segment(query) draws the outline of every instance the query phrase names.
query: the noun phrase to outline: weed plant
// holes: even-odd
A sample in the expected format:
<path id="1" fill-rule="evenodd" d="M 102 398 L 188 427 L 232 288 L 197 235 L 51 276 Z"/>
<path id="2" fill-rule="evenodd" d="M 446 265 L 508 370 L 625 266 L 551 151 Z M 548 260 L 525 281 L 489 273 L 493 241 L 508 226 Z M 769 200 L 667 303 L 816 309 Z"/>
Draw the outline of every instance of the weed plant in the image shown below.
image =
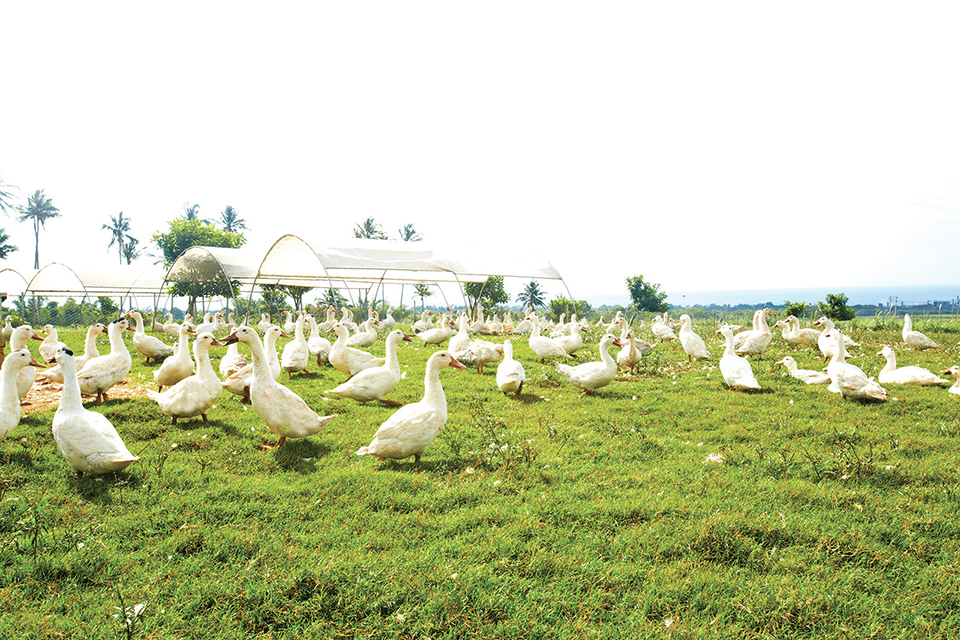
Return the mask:
<path id="1" fill-rule="evenodd" d="M 640 367 L 586 397 L 530 352 L 522 336 L 512 340 L 529 378 L 521 396 L 502 395 L 495 386 L 495 369 L 442 372 L 450 416 L 444 431 L 420 460 L 384 461 L 354 455 L 395 408 L 323 395 L 344 378 L 329 366 L 280 379 L 322 414 L 339 413 L 323 433 L 267 451 L 277 440 L 250 408 L 225 392 L 207 422 L 185 419 L 174 426 L 147 397 L 86 405 L 108 417 L 141 460 L 122 473 L 76 480 L 51 437 L 52 410 L 30 413 L 0 447 L 0 638 L 825 638 L 960 638 L 960 419 L 960 398 L 941 388 L 892 387 L 887 402 L 846 402 L 822 386 L 805 386 L 774 363 L 789 353 L 806 369 L 824 366 L 816 352 L 787 346 L 777 333 L 764 355 L 751 361 L 763 391 L 728 392 L 716 367 L 722 348 L 711 326 L 696 326 L 710 345 L 712 360 L 690 364 L 678 344 L 660 344 Z M 953 328 L 922 327 L 942 348 L 919 354 L 904 347 L 896 325 L 861 321 L 846 328 L 861 344 L 854 362 L 874 376 L 885 361 L 874 355 L 883 343 L 895 346 L 900 366 L 917 364 L 938 372 L 959 361 Z M 434 348 L 407 343 L 399 351 L 405 378 L 389 398 L 405 403 L 420 399 L 425 361 Z M 135 353 L 130 381 L 151 387 L 154 368 Z M 578 359 L 595 360 L 599 334 L 595 329 Z M 60 339 L 80 349 L 84 336 L 64 331 Z"/>

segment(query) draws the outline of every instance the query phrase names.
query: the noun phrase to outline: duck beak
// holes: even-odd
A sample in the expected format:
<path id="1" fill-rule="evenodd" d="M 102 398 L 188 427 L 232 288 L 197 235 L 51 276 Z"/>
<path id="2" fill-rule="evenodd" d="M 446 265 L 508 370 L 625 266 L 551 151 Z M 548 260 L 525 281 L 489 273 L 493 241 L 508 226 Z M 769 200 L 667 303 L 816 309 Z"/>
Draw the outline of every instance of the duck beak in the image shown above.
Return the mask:
<path id="1" fill-rule="evenodd" d="M 403 341 L 408 341 L 412 342 L 414 341 L 412 337 L 409 335 L 405 333 L 404 333 L 402 338 L 400 339 Z"/>
<path id="2" fill-rule="evenodd" d="M 220 346 L 227 345 L 238 342 L 238 338 L 235 331 L 228 336 L 224 339 Z"/>
<path id="3" fill-rule="evenodd" d="M 40 368 L 47 368 L 48 365 L 43 363 L 38 362 L 33 358 L 31 358 L 29 365 Z"/>
<path id="4" fill-rule="evenodd" d="M 466 368 L 464 365 L 457 360 L 451 355 L 451 361 L 450 366 L 462 370 Z"/>
<path id="5" fill-rule="evenodd" d="M 211 342 L 211 346 L 225 346 L 224 343 L 222 343 L 219 341 L 215 339 Z"/>

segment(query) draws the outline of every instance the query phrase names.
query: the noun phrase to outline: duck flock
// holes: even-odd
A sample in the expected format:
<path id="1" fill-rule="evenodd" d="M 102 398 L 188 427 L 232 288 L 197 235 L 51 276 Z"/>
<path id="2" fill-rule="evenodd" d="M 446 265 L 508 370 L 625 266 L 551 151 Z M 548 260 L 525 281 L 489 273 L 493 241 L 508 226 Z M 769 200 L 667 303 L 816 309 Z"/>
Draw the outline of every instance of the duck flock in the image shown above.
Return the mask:
<path id="1" fill-rule="evenodd" d="M 655 345 L 640 339 L 620 312 L 611 324 L 599 319 L 594 328 L 573 316 L 569 322 L 548 323 L 531 310 L 515 325 L 510 311 L 485 319 L 482 309 L 478 318 L 424 312 L 411 327 L 413 336 L 398 328 L 391 311 L 381 321 L 376 313 L 357 324 L 350 310 L 328 308 L 323 323 L 307 312 L 289 313 L 278 326 L 264 313 L 257 326 L 238 322 L 234 314 L 206 314 L 203 323 L 175 323 L 170 314 L 152 324 L 150 332 L 176 339 L 175 345 L 146 332 L 143 315 L 134 309 L 108 325 L 97 323 L 87 329 L 83 354 L 78 356 L 58 338 L 56 327 L 46 325 L 43 338 L 28 325 L 13 327 L 9 317 L 3 329 L 3 342 L 11 347 L 0 370 L 0 438 L 13 432 L 21 418 L 21 402 L 38 378 L 63 387 L 52 425 L 53 436 L 62 454 L 78 476 L 120 471 L 139 459 L 128 451 L 116 429 L 103 415 L 84 407 L 84 396 L 101 402 L 130 371 L 133 359 L 124 339 L 125 332 L 133 331 L 132 344 L 148 363 L 160 364 L 152 371 L 158 389 L 146 392 L 161 413 L 174 421 L 199 416 L 205 421 L 225 389 L 249 406 L 278 437 L 277 448 L 289 438 L 303 438 L 318 433 L 337 414 L 321 416 L 280 380 L 305 371 L 313 360 L 319 366 L 330 366 L 346 377 L 327 393 L 357 402 L 399 405 L 386 398 L 402 381 L 398 344 L 411 341 L 439 347 L 427 360 L 422 400 L 398 407 L 357 454 L 394 459 L 414 457 L 417 462 L 447 421 L 447 403 L 439 377 L 442 369 L 497 365 L 495 380 L 500 392 L 521 396 L 526 377 L 523 365 L 514 358 L 514 340 L 523 337 L 535 358 L 552 363 L 561 378 L 587 395 L 610 384 L 619 371 L 635 371 L 642 358 L 652 352 Z M 879 353 L 887 362 L 875 379 L 847 360 L 847 349 L 859 346 L 824 316 L 814 323 L 819 328 L 802 328 L 794 315 L 769 326 L 770 309 L 756 311 L 751 329 L 724 324 L 716 332 L 726 343 L 718 365 L 724 381 L 730 390 L 745 391 L 761 389 L 748 358 L 761 355 L 773 339 L 773 329 L 781 328 L 786 343 L 818 350 L 826 363 L 822 371 L 800 369 L 790 355 L 778 362 L 794 377 L 809 385 L 822 384 L 845 399 L 887 400 L 885 385 L 945 385 L 949 381 L 918 366 L 897 367 L 895 351 L 887 345 Z M 649 329 L 658 343 L 677 341 L 690 361 L 711 359 L 705 340 L 695 332 L 691 318 L 684 313 L 676 324 L 666 316 L 655 316 Z M 914 350 L 937 349 L 937 343 L 914 329 L 909 315 L 904 317 L 903 342 Z M 568 364 L 585 345 L 584 335 L 599 327 L 599 360 Z M 210 347 L 228 346 L 216 372 L 210 362 Z M 940 373 L 957 379 L 948 391 L 960 395 L 960 367 L 954 366 Z M 110 353 L 100 355 L 96 339 L 106 332 Z M 366 350 L 383 339 L 386 354 L 380 358 Z M 33 340 L 40 341 L 38 361 L 27 346 Z M 484 340 L 481 335 L 505 336 L 504 342 Z M 249 350 L 251 362 L 237 348 L 241 342 Z M 291 339 L 279 350 L 279 338 Z"/>

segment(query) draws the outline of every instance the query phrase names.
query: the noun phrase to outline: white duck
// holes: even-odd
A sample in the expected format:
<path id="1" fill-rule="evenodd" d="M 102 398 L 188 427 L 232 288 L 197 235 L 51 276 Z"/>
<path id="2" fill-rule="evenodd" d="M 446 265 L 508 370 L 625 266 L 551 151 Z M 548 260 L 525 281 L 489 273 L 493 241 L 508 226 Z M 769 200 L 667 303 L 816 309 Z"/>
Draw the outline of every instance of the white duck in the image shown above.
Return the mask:
<path id="1" fill-rule="evenodd" d="M 941 372 L 941 375 L 951 375 L 955 377 L 957 381 L 948 389 L 948 393 L 960 395 L 960 366 L 954 365 L 948 369 Z"/>
<path id="2" fill-rule="evenodd" d="M 54 361 L 54 357 L 57 349 L 62 346 L 67 346 L 59 340 L 57 328 L 50 324 L 44 326 L 44 333 L 46 334 L 39 347 L 39 352 L 41 357 L 48 365 Z"/>
<path id="3" fill-rule="evenodd" d="M 834 327 L 831 331 L 837 348 L 827 368 L 827 373 L 831 379 L 830 391 L 839 392 L 845 401 L 848 397 L 858 399 L 868 399 L 887 400 L 886 390 L 872 378 L 868 377 L 860 368 L 845 361 L 846 354 L 842 332 Z"/>
<path id="4" fill-rule="evenodd" d="M 909 314 L 905 314 L 904 319 L 904 325 L 902 331 L 902 339 L 907 345 L 915 349 L 920 350 L 938 348 L 938 344 L 921 332 L 913 330 L 912 320 Z"/>
<path id="5" fill-rule="evenodd" d="M 679 340 L 684 350 L 688 356 L 688 363 L 695 359 L 709 359 L 710 355 L 703 339 L 693 331 L 691 318 L 686 314 L 682 314 L 680 318 L 681 326 L 679 332 Z"/>
<path id="6" fill-rule="evenodd" d="M 430 319 L 432 312 L 424 309 L 418 321 L 414 322 L 411 328 L 414 333 L 420 333 L 435 328 L 433 323 Z"/>
<path id="7" fill-rule="evenodd" d="M 80 478 L 84 473 L 96 475 L 122 470 L 139 459 L 128 451 L 121 438 L 109 420 L 101 414 L 84 409 L 73 353 L 67 348 L 60 348 L 55 357 L 64 372 L 64 383 L 60 404 L 53 418 L 52 429 L 53 435 L 59 449 Z"/>
<path id="8" fill-rule="evenodd" d="M 318 325 L 318 329 L 320 333 L 326 332 L 337 322 L 336 317 L 336 312 L 333 306 L 326 306 L 326 320 Z"/>
<path id="9" fill-rule="evenodd" d="M 396 324 L 396 320 L 393 316 L 394 311 L 391 306 L 387 311 L 384 318 L 381 322 L 382 327 L 386 332 L 392 331 Z"/>
<path id="10" fill-rule="evenodd" d="M 621 335 L 620 340 L 623 346 L 617 356 L 618 367 L 625 370 L 629 369 L 631 372 L 635 372 L 636 367 L 642 359 L 642 353 L 637 344 L 637 340 L 632 329 L 627 328 L 625 333 Z"/>
<path id="11" fill-rule="evenodd" d="M 522 363 L 514 359 L 513 354 L 513 347 L 511 342 L 508 338 L 503 344 L 504 352 L 503 359 L 498 366 L 496 378 L 498 388 L 504 393 L 508 393 L 512 392 L 519 396 L 526 380 L 525 373 Z"/>
<path id="12" fill-rule="evenodd" d="M 663 342 L 675 340 L 678 338 L 677 337 L 672 329 L 666 324 L 661 316 L 657 315 L 653 320 L 651 325 L 651 329 L 654 335 Z"/>
<path id="13" fill-rule="evenodd" d="M 283 330 L 289 334 L 295 331 L 295 321 L 292 314 L 288 309 L 283 311 L 284 318 L 282 326 Z"/>
<path id="14" fill-rule="evenodd" d="M 178 344 L 175 354 L 163 360 L 160 367 L 152 372 L 158 387 L 158 392 L 163 391 L 163 387 L 169 387 L 194 374 L 194 363 L 190 355 L 189 342 L 189 335 L 195 331 L 186 325 L 180 325 L 179 329 Z"/>
<path id="15" fill-rule="evenodd" d="M 90 360 L 77 374 L 80 391 L 85 395 L 96 395 L 97 402 L 107 401 L 107 391 L 120 381 L 129 373 L 132 363 L 131 357 L 123 338 L 123 332 L 131 329 L 126 319 L 119 319 L 109 324 L 107 330 L 111 349 L 109 354 Z"/>
<path id="16" fill-rule="evenodd" d="M 433 441 L 441 431 L 447 419 L 447 402 L 439 378 L 440 370 L 449 367 L 465 369 L 448 351 L 440 351 L 431 355 L 427 362 L 424 385 L 424 395 L 421 401 L 403 406 L 389 417 L 379 428 L 370 443 L 356 451 L 357 455 L 373 455 L 379 458 L 403 459 L 412 455 L 418 463 L 424 451 Z"/>
<path id="17" fill-rule="evenodd" d="M 9 343 L 14 328 L 12 324 L 12 319 L 9 315 L 5 319 L 4 325 L 2 331 L 2 343 L 5 344 Z"/>
<path id="18" fill-rule="evenodd" d="M 221 359 L 219 363 L 219 370 L 221 378 L 225 380 L 233 375 L 248 365 L 249 363 L 245 355 L 239 352 L 238 343 L 235 342 L 228 345 L 227 351 Z"/>
<path id="19" fill-rule="evenodd" d="M 172 313 L 168 312 L 164 314 L 163 332 L 168 335 L 177 336 L 179 332 L 180 323 L 174 321 Z"/>
<path id="20" fill-rule="evenodd" d="M 569 334 L 554 338 L 564 349 L 568 354 L 572 355 L 584 345 L 582 334 L 588 331 L 588 327 L 581 323 L 574 321 L 569 324 Z"/>
<path id="21" fill-rule="evenodd" d="M 628 331 L 634 334 L 634 343 L 641 356 L 646 356 L 651 354 L 654 350 L 654 346 L 648 342 L 637 337 L 635 333 L 631 328 L 627 319 L 621 315 L 618 315 L 613 330 L 607 332 L 616 334 L 616 328 L 620 328 L 620 333 L 619 340 L 626 346 L 628 341 L 627 334 Z M 642 321 L 640 326 L 643 326 Z"/>
<path id="22" fill-rule="evenodd" d="M 84 354 L 80 357 L 75 359 L 75 364 L 79 371 L 86 363 L 100 355 L 97 348 L 96 341 L 97 336 L 107 331 L 106 326 L 101 323 L 97 323 L 90 326 L 86 333 L 85 339 Z M 62 384 L 64 379 L 61 366 L 57 365 L 41 372 L 40 375 L 48 381 Z"/>
<path id="23" fill-rule="evenodd" d="M 310 335 L 308 341 L 308 348 L 310 353 L 316 360 L 318 367 L 328 363 L 332 345 L 329 340 L 320 335 L 320 329 L 313 315 L 308 313 L 306 317 L 310 327 Z"/>
<path id="24" fill-rule="evenodd" d="M 272 324 L 269 313 L 261 313 L 261 319 L 258 324 L 257 327 L 261 334 L 265 334 L 267 330 Z"/>
<path id="25" fill-rule="evenodd" d="M 253 360 L 253 379 L 250 386 L 250 399 L 253 410 L 266 424 L 269 429 L 280 436 L 277 446 L 282 447 L 288 438 L 303 438 L 317 433 L 337 415 L 320 416 L 306 404 L 301 397 L 275 380 L 263 346 L 256 332 L 250 327 L 240 326 L 226 338 L 225 342 L 241 341 L 250 349 Z"/>
<path id="26" fill-rule="evenodd" d="M 482 374 L 484 365 L 500 362 L 504 356 L 504 349 L 503 345 L 483 340 L 477 340 L 471 339 L 469 343 L 456 352 L 452 352 L 455 358 L 462 364 L 472 366 L 476 366 L 479 374 Z"/>
<path id="27" fill-rule="evenodd" d="M 207 413 L 215 404 L 223 389 L 221 382 L 213 368 L 209 356 L 209 347 L 214 346 L 224 346 L 209 332 L 200 332 L 194 341 L 193 350 L 196 361 L 196 373 L 181 380 L 162 393 L 149 391 L 148 396 L 157 402 L 163 414 L 172 418 L 174 426 L 179 418 L 187 418 L 199 415 L 207 422 Z"/>
<path id="28" fill-rule="evenodd" d="M 609 352 L 610 345 L 622 347 L 622 343 L 612 334 L 606 334 L 600 340 L 599 349 L 601 360 L 573 366 L 554 361 L 557 371 L 569 382 L 587 394 L 607 385 L 613 381 L 617 371 L 617 363 Z"/>
<path id="29" fill-rule="evenodd" d="M 370 318 L 359 325 L 355 334 L 348 337 L 348 346 L 365 349 L 370 347 L 377 342 L 378 335 L 376 327 L 380 324 L 375 318 Z"/>
<path id="30" fill-rule="evenodd" d="M 831 382 L 830 376 L 820 371 L 799 369 L 796 360 L 790 356 L 786 356 L 780 361 L 776 363 L 785 366 L 791 376 L 808 384 L 825 384 Z"/>
<path id="31" fill-rule="evenodd" d="M 164 332 L 164 323 L 157 320 L 158 311 L 154 310 L 151 314 L 151 330 L 154 332 Z M 165 317 L 161 316 L 161 320 Z"/>
<path id="32" fill-rule="evenodd" d="M 440 314 L 440 326 L 416 334 L 424 343 L 424 345 L 430 344 L 439 345 L 453 337 L 458 332 L 450 327 L 446 314 Z"/>
<path id="33" fill-rule="evenodd" d="M 25 367 L 44 367 L 35 360 L 29 350 L 25 348 L 13 351 L 4 358 L 2 368 L 0 368 L 0 438 L 7 436 L 18 425 L 21 415 L 20 399 L 17 389 L 17 380 L 19 372 Z"/>
<path id="34" fill-rule="evenodd" d="M 20 325 L 13 330 L 9 343 L 12 351 L 26 349 L 29 341 L 32 340 L 42 341 L 42 338 L 28 325 Z M 28 365 L 21 368 L 17 377 L 17 384 L 18 396 L 21 400 L 28 394 L 34 383 L 37 373 L 37 369 L 35 365 Z"/>
<path id="35" fill-rule="evenodd" d="M 530 319 L 532 323 L 532 329 L 528 340 L 528 344 L 533 352 L 544 362 L 548 359 L 559 358 L 567 358 L 570 356 L 563 347 L 553 339 L 541 335 L 540 324 L 536 314 L 531 314 Z"/>
<path id="36" fill-rule="evenodd" d="M 897 368 L 897 364 L 895 351 L 890 346 L 884 346 L 877 355 L 886 358 L 886 364 L 877 377 L 879 384 L 904 384 L 924 386 L 946 384 L 948 381 L 919 366 L 908 366 Z"/>
<path id="37" fill-rule="evenodd" d="M 722 325 L 719 331 L 724 338 L 726 343 L 725 350 L 719 361 L 719 365 L 722 376 L 729 388 L 733 390 L 755 390 L 761 388 L 753 373 L 749 361 L 735 353 L 733 330 L 729 325 Z"/>
<path id="38" fill-rule="evenodd" d="M 124 316 L 128 318 L 133 318 L 136 324 L 132 340 L 135 347 L 145 358 L 145 362 L 148 363 L 173 354 L 174 348 L 161 340 L 145 333 L 143 319 L 141 313 L 135 310 L 131 310 Z"/>
<path id="39" fill-rule="evenodd" d="M 400 341 L 413 341 L 403 330 L 395 329 L 386 336 L 386 357 L 383 365 L 362 370 L 352 377 L 329 392 L 344 398 L 350 399 L 363 403 L 375 400 L 383 402 L 382 397 L 395 389 L 399 383 L 402 377 L 397 350 Z"/>
<path id="40" fill-rule="evenodd" d="M 254 372 L 254 364 L 250 363 L 223 380 L 222 387 L 231 393 L 241 396 L 241 403 L 250 404 L 250 390 Z M 268 367 L 274 380 L 278 379 L 281 372 L 281 367 L 276 347 L 277 340 L 281 337 L 288 337 L 278 325 L 271 325 L 266 331 L 262 345 Z"/>
<path id="41" fill-rule="evenodd" d="M 755 317 L 757 324 L 757 330 L 751 332 L 746 337 L 740 346 L 736 348 L 736 353 L 743 355 L 761 355 L 772 340 L 772 333 L 766 319 L 772 313 L 770 309 L 765 308 L 758 311 Z"/>
<path id="42" fill-rule="evenodd" d="M 305 316 L 301 313 L 294 324 L 294 339 L 285 345 L 282 352 L 281 361 L 281 366 L 282 370 L 287 372 L 290 377 L 295 373 L 306 371 L 310 358 L 310 353 L 308 345 L 304 335 Z"/>
<path id="43" fill-rule="evenodd" d="M 799 319 L 791 314 L 786 320 L 790 327 L 790 337 L 786 339 L 792 343 L 810 347 L 817 346 L 820 332 L 812 328 L 801 328 Z M 784 332 L 784 338 L 788 335 Z"/>
<path id="44" fill-rule="evenodd" d="M 343 324 L 337 321 L 328 332 L 337 333 L 337 339 L 332 346 L 329 358 L 330 364 L 339 371 L 351 376 L 367 368 L 382 366 L 385 362 L 385 358 L 377 357 L 370 353 L 362 350 L 347 346 L 349 329 Z"/>
<path id="45" fill-rule="evenodd" d="M 834 334 L 836 327 L 832 320 L 822 315 L 818 320 L 814 322 L 815 326 L 825 327 L 818 337 L 817 346 L 824 355 L 825 359 L 832 359 L 836 352 L 836 340 Z M 841 335 L 844 342 L 845 349 L 860 346 L 849 337 L 836 330 L 837 334 Z"/>

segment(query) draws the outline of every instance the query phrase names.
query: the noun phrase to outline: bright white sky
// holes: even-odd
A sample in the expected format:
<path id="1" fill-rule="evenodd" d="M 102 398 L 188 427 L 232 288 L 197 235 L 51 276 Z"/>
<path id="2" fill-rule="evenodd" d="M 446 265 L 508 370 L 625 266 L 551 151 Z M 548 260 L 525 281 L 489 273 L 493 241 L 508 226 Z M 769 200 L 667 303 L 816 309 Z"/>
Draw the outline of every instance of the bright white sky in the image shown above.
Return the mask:
<path id="1" fill-rule="evenodd" d="M 955 3 L 524 2 L 500 2 L 7 2 L 0 23 L 3 96 L 0 100 L 0 178 L 22 197 L 42 188 L 62 213 L 40 237 L 40 264 L 57 260 L 79 269 L 116 265 L 101 225 L 122 210 L 141 244 L 196 202 L 203 217 L 214 218 L 229 204 L 247 221 L 249 246 L 264 250 L 286 232 L 320 246 L 350 239 L 354 225 L 371 216 L 392 236 L 409 222 L 427 239 L 454 249 L 461 242 L 539 253 L 559 268 L 575 298 L 625 293 L 625 277 L 641 274 L 678 300 L 683 291 L 960 283 L 954 258 L 960 231 L 960 6 Z M 12 218 L 0 220 L 20 250 L 9 265 L 30 268 L 34 243 L 31 227 Z M 550 297 L 563 292 L 556 283 L 544 282 Z"/>

